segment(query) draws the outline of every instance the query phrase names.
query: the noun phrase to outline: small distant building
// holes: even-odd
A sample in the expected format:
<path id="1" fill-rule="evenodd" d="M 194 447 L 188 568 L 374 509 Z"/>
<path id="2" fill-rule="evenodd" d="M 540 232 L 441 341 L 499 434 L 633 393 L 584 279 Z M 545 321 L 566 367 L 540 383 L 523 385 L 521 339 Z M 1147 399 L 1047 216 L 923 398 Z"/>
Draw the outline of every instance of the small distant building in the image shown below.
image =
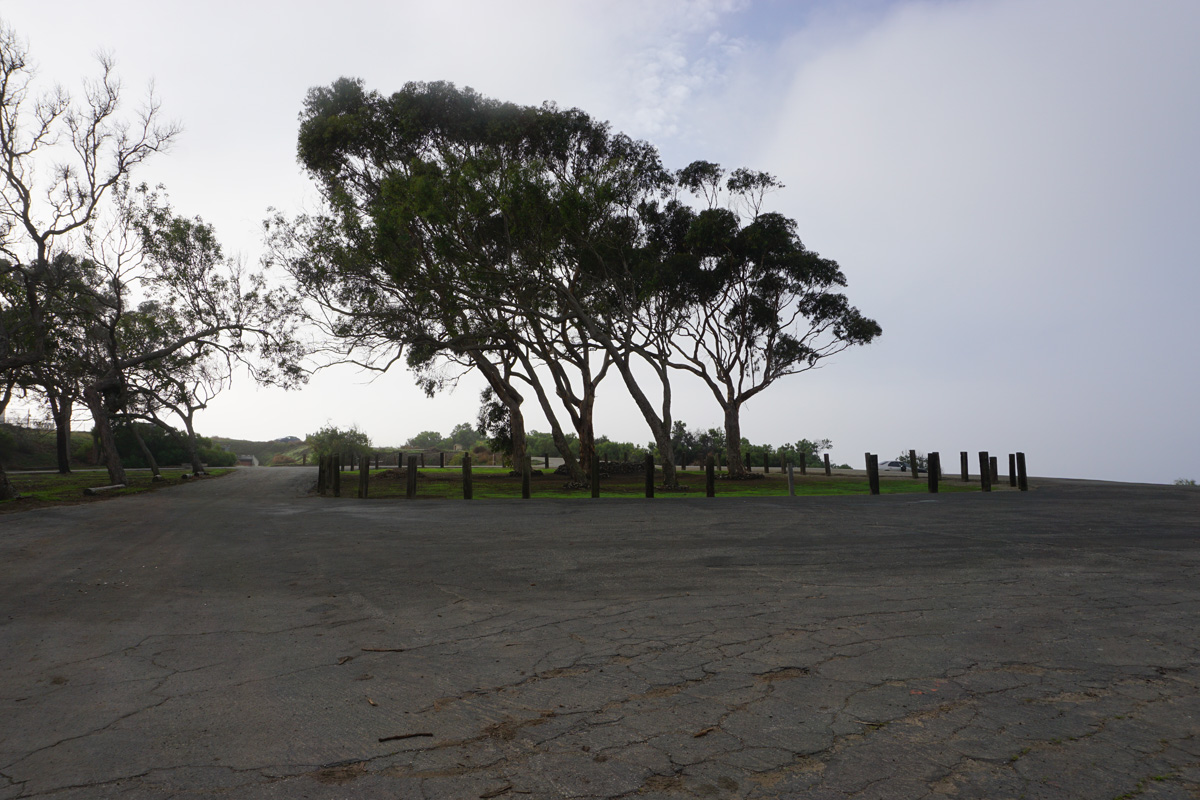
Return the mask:
<path id="1" fill-rule="evenodd" d="M 259 461 L 256 456 L 252 455 L 238 455 L 238 466 L 251 466 L 255 467 L 259 466 Z"/>

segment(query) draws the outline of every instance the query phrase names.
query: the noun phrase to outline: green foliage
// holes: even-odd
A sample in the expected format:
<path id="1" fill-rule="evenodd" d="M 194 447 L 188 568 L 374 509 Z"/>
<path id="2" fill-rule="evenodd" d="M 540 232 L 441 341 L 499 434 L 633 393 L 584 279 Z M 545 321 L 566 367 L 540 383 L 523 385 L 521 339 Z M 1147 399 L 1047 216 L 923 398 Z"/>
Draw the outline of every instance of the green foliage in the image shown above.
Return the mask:
<path id="1" fill-rule="evenodd" d="M 465 451 L 470 449 L 476 444 L 480 437 L 479 432 L 475 426 L 468 422 L 463 422 L 454 427 L 449 437 L 449 442 L 451 446 L 457 445 L 461 449 Z"/>
<path id="2" fill-rule="evenodd" d="M 306 437 L 306 442 L 318 457 L 334 454 L 353 455 L 364 455 L 371 452 L 370 438 L 356 427 L 343 430 L 331 425 L 327 425 Z"/>
<path id="3" fill-rule="evenodd" d="M 1197 486 L 1197 482 L 1195 479 L 1191 479 L 1179 478 L 1174 481 L 1174 485 L 1185 486 Z"/>
<path id="4" fill-rule="evenodd" d="M 440 448 L 445 449 L 445 444 L 449 442 L 441 436 L 440 432 L 433 431 L 423 431 L 415 436 L 411 437 L 405 445 L 406 448 L 419 449 L 436 449 Z"/>
<path id="5" fill-rule="evenodd" d="M 134 426 L 161 468 L 188 463 L 190 459 L 185 442 L 186 434 L 177 430 L 168 431 L 160 426 L 148 423 L 135 422 L 119 425 L 114 430 L 114 436 L 122 463 L 135 468 L 144 468 L 149 466 L 133 434 Z M 210 466 L 234 466 L 237 462 L 237 454 L 229 452 L 206 437 L 197 436 L 196 443 L 201 462 Z"/>
<path id="6" fill-rule="evenodd" d="M 508 456 L 512 455 L 514 445 L 509 411 L 490 388 L 481 392 L 481 404 L 478 417 L 478 426 L 489 449 L 493 452 Z"/>

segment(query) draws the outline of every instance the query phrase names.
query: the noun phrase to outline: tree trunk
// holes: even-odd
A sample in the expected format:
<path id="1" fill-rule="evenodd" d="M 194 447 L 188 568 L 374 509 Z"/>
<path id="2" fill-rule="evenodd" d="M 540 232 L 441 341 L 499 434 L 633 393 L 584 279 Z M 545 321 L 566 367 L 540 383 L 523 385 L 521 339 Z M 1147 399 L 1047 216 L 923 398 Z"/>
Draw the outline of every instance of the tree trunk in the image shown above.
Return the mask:
<path id="1" fill-rule="evenodd" d="M 200 475 L 205 473 L 204 469 L 201 463 L 191 415 L 182 416 L 185 426 L 187 435 L 185 440 L 194 475 Z"/>
<path id="2" fill-rule="evenodd" d="M 153 475 L 156 479 L 161 477 L 159 467 L 155 458 L 138 431 L 136 425 L 131 425 L 131 429 L 137 444 Z"/>
<path id="3" fill-rule="evenodd" d="M 621 375 L 650 429 L 660 453 L 664 475 L 664 487 L 675 489 L 678 485 L 674 460 L 673 444 L 670 433 L 670 415 L 669 411 L 671 399 L 670 386 L 664 375 L 652 364 L 662 383 L 664 396 L 663 401 L 664 413 L 662 417 L 655 411 L 651 402 L 638 384 L 627 359 L 619 353 L 613 352 L 613 358 Z"/>
<path id="4" fill-rule="evenodd" d="M 510 432 L 513 445 L 511 457 L 513 469 L 519 471 L 523 469 L 527 452 L 527 442 L 525 426 L 523 415 L 520 409 L 520 403 L 515 403 L 509 407 L 510 419 Z"/>
<path id="5" fill-rule="evenodd" d="M 566 465 L 573 482 L 582 483 L 585 479 L 585 475 L 570 448 L 566 440 L 551 403 L 541 384 L 537 381 L 533 371 L 533 366 L 525 355 L 521 354 L 522 363 L 530 377 L 529 383 L 534 389 L 545 416 L 550 425 L 552 438 Z M 524 462 L 516 461 L 518 465 Z"/>
<path id="6" fill-rule="evenodd" d="M 482 351 L 472 350 L 468 354 L 484 376 L 500 401 L 508 409 L 510 418 L 510 432 L 513 444 L 512 461 L 513 469 L 519 469 L 526 454 L 526 436 L 523 415 L 520 408 L 524 398 L 494 363 L 488 359 Z"/>
<path id="7" fill-rule="evenodd" d="M 84 399 L 92 415 L 99 438 L 111 484 L 126 484 L 127 480 L 124 468 L 119 456 L 115 442 L 110 415 L 105 407 L 103 396 L 99 389 L 94 385 L 86 388 L 84 392 Z"/>
<path id="8" fill-rule="evenodd" d="M 725 429 L 728 469 L 730 478 L 744 478 L 747 472 L 741 449 L 740 420 L 740 405 L 734 402 L 724 403 L 725 417 Z"/>
<path id="9" fill-rule="evenodd" d="M 60 395 L 56 398 L 51 398 L 51 409 L 56 428 L 56 447 L 57 469 L 60 474 L 70 474 L 71 419 L 73 407 L 73 400 Z"/>
<path id="10" fill-rule="evenodd" d="M 10 500 L 17 497 L 17 493 L 9 481 L 2 462 L 0 462 L 0 500 Z"/>
<path id="11" fill-rule="evenodd" d="M 593 411 L 594 399 L 588 399 L 581 409 L 580 424 L 577 431 L 580 452 L 579 461 L 581 465 L 585 465 L 588 477 L 590 480 L 590 469 L 596 452 L 593 419 Z"/>

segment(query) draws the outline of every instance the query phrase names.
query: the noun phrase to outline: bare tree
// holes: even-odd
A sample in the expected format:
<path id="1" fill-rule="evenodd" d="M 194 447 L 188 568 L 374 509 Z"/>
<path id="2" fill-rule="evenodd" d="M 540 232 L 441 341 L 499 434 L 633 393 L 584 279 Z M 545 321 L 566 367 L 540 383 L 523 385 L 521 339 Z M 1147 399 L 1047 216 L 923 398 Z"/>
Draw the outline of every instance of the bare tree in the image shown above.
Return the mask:
<path id="1" fill-rule="evenodd" d="M 84 81 L 81 95 L 76 99 L 59 85 L 39 93 L 25 42 L 10 28 L 0 23 L 0 279 L 11 281 L 17 291 L 7 294 L 0 334 L 0 378 L 45 360 L 53 332 L 46 308 L 57 286 L 72 276 L 62 274 L 54 256 L 75 249 L 85 229 L 95 220 L 114 188 L 148 157 L 166 149 L 180 130 L 177 125 L 162 122 L 159 102 L 151 89 L 144 104 L 130 116 L 122 115 L 122 93 L 111 56 L 100 56 L 98 77 Z M 12 495 L 0 466 L 0 497 Z"/>

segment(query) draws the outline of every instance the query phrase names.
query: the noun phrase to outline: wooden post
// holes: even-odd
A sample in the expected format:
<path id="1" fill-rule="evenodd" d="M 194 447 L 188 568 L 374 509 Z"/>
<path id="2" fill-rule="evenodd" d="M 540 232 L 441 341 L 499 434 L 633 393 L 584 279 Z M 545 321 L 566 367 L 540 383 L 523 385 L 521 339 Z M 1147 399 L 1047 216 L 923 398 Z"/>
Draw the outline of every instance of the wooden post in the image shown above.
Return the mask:
<path id="1" fill-rule="evenodd" d="M 302 466 L 306 466 L 307 464 L 307 452 L 306 452 L 302 454 Z"/>
<path id="2" fill-rule="evenodd" d="M 940 463 L 940 454 L 937 452 L 930 452 L 927 457 L 927 467 L 928 489 L 930 493 L 939 493 Z"/>
<path id="3" fill-rule="evenodd" d="M 403 459 L 402 452 L 397 451 L 397 469 L 401 469 L 403 466 Z"/>
<path id="4" fill-rule="evenodd" d="M 806 475 L 807 473 L 806 465 L 808 453 L 802 451 L 799 453 L 800 467 L 800 471 L 801 475 Z"/>
<path id="5" fill-rule="evenodd" d="M 708 455 L 706 465 L 706 497 L 715 497 L 715 456 L 711 451 Z"/>
<path id="6" fill-rule="evenodd" d="M 369 457 L 365 456 L 359 458 L 359 480 L 358 495 L 359 499 L 365 499 L 368 497 L 369 479 Z"/>
<path id="7" fill-rule="evenodd" d="M 544 470 L 549 470 L 549 457 L 548 453 L 544 453 L 543 457 L 544 459 Z"/>
<path id="8" fill-rule="evenodd" d="M 531 462 L 532 456 L 526 455 L 523 459 L 521 474 L 522 499 L 531 499 L 531 473 L 532 469 Z"/>
<path id="9" fill-rule="evenodd" d="M 417 487 L 417 468 L 418 460 L 416 456 L 409 456 L 407 460 L 406 477 L 406 499 L 415 499 Z"/>
<path id="10" fill-rule="evenodd" d="M 784 471 L 788 468 L 789 464 L 786 451 L 780 451 L 780 470 Z"/>
<path id="11" fill-rule="evenodd" d="M 322 456 L 318 458 L 318 470 L 317 487 L 319 495 L 324 496 L 327 492 L 327 457 Z"/>
<path id="12" fill-rule="evenodd" d="M 1016 461 L 1015 454 L 1010 453 L 1008 456 L 1008 461 L 1009 483 L 1010 487 L 1017 487 Z"/>
<path id="13" fill-rule="evenodd" d="M 374 466 L 377 471 L 380 467 L 380 455 L 377 451 L 374 455 Z"/>
<path id="14" fill-rule="evenodd" d="M 880 489 L 878 463 L 878 456 L 866 452 L 866 467 L 871 495 L 880 495 Z"/>
<path id="15" fill-rule="evenodd" d="M 650 452 L 645 457 L 645 496 L 648 498 L 654 498 L 655 482 L 655 463 L 653 455 Z"/>
<path id="16" fill-rule="evenodd" d="M 419 452 L 420 464 L 420 468 L 425 468 L 425 455 L 424 451 Z"/>
<path id="17" fill-rule="evenodd" d="M 770 471 L 770 459 L 769 452 L 764 451 L 764 474 L 768 474 Z"/>
<path id="18" fill-rule="evenodd" d="M 964 482 L 969 482 L 968 467 L 968 453 L 965 451 L 960 451 L 961 480 Z"/>
<path id="19" fill-rule="evenodd" d="M 824 465 L 825 473 L 827 477 L 831 476 L 831 466 L 830 459 L 828 453 L 824 454 Z"/>
<path id="20" fill-rule="evenodd" d="M 998 457 L 990 457 L 989 461 L 990 479 L 991 483 L 994 485 L 999 483 L 998 470 Z"/>
<path id="21" fill-rule="evenodd" d="M 463 496 L 465 500 L 473 499 L 473 494 L 471 464 L 471 457 L 469 451 L 463 454 L 462 465 Z"/>
<path id="22" fill-rule="evenodd" d="M 910 461 L 911 476 L 914 480 L 919 478 L 918 472 L 917 453 L 915 449 L 910 449 L 909 453 Z"/>
<path id="23" fill-rule="evenodd" d="M 980 451 L 978 455 L 979 456 L 980 474 L 981 488 L 983 492 L 991 492 L 991 470 L 989 462 L 989 457 L 987 451 Z"/>
<path id="24" fill-rule="evenodd" d="M 792 464 L 788 464 L 786 468 L 787 472 L 788 491 L 789 497 L 794 497 L 795 495 L 794 472 Z"/>
<path id="25" fill-rule="evenodd" d="M 1027 473 L 1025 454 L 1021 451 L 1016 454 L 1016 461 L 1018 485 L 1020 491 L 1028 491 Z"/>
<path id="26" fill-rule="evenodd" d="M 445 468 L 445 452 L 440 450 L 439 455 L 439 468 Z"/>
<path id="27" fill-rule="evenodd" d="M 334 497 L 340 497 L 341 485 L 340 475 L 341 469 L 341 456 L 336 454 L 332 456 L 332 465 L 331 470 L 333 478 L 333 483 L 332 488 Z"/>
<path id="28" fill-rule="evenodd" d="M 600 498 L 600 458 L 598 453 L 593 453 L 591 461 L 590 481 L 591 489 L 591 498 Z"/>

